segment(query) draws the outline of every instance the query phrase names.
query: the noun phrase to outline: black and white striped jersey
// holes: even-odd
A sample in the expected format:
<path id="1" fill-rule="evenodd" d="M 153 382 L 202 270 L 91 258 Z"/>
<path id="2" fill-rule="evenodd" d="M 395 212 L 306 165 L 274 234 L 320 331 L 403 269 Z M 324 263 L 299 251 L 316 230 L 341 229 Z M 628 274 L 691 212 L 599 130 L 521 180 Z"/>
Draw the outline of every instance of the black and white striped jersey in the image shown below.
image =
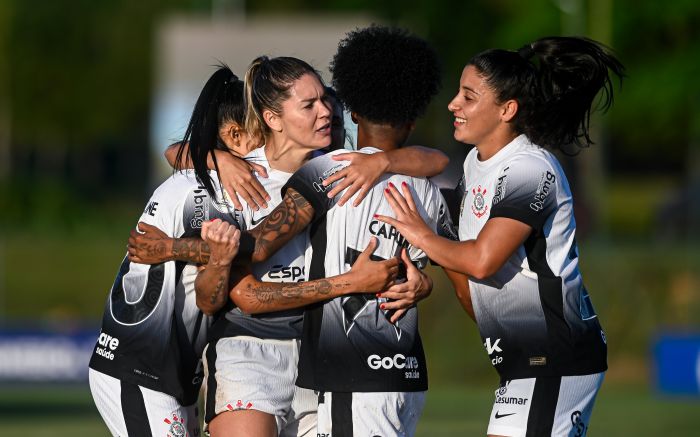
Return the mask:
<path id="1" fill-rule="evenodd" d="M 532 143 L 522 134 L 486 161 L 478 161 L 476 149 L 471 150 L 464 163 L 464 194 L 460 210 L 459 233 L 460 240 L 475 240 L 488 219 L 503 216 L 532 226 L 533 232 L 497 273 L 485 280 L 470 280 L 471 297 L 482 340 L 493 365 L 504 379 L 591 374 L 606 370 L 606 340 L 579 272 L 572 195 L 564 173 L 556 158 L 549 152 Z"/>
<path id="2" fill-rule="evenodd" d="M 297 385 L 321 391 L 342 392 L 422 391 L 427 389 L 427 371 L 423 348 L 418 329 L 418 314 L 415 306 L 394 325 L 389 322 L 390 314 L 379 307 L 383 300 L 371 295 L 354 295 L 334 299 L 308 308 L 305 315 Z M 399 255 L 401 248 L 406 247 L 412 260 L 421 268 L 429 261 L 422 251 L 410 245 L 396 229 L 373 218 L 374 214 L 394 215 L 383 194 L 389 180 L 399 188 L 404 181 L 410 186 L 422 216 L 433 228 L 455 235 L 448 212 L 438 188 L 424 178 L 416 178 L 400 175 L 384 175 L 357 208 L 349 202 L 341 207 L 335 203 L 341 196 L 329 199 L 326 193 L 331 187 L 322 187 L 322 181 L 349 163 L 335 160 L 330 157 L 344 151 L 336 151 L 312 160 L 306 164 L 291 177 L 284 189 L 294 188 L 314 206 L 315 215 L 311 230 L 312 256 L 307 261 L 310 279 L 330 277 L 347 272 L 373 236 L 378 238 L 379 244 L 373 255 L 374 259 L 387 259 Z M 376 153 L 377 149 L 364 148 L 359 152 Z"/>
<path id="3" fill-rule="evenodd" d="M 172 261 L 153 265 L 133 263 L 124 257 L 108 297 L 103 317 L 101 332 L 90 361 L 91 368 L 116 378 L 174 396 L 182 405 L 190 405 L 196 401 L 203 374 L 200 360 L 210 321 L 196 306 L 194 286 L 197 270 L 195 265 Z M 199 236 L 203 221 L 219 218 L 238 225 L 241 215 L 219 196 L 213 200 L 191 170 L 174 174 L 155 190 L 139 220 L 158 228 L 171 238 Z M 212 172 L 213 180 L 217 180 L 216 172 Z"/>
<path id="4" fill-rule="evenodd" d="M 303 324 L 303 308 L 255 315 L 246 314 L 234 307 L 227 311 L 223 317 L 217 318 L 212 329 L 212 339 L 242 335 L 270 339 L 283 339 L 300 338 Z M 309 249 L 308 231 L 302 231 L 266 261 L 252 265 L 251 270 L 256 278 L 264 282 L 298 282 L 306 280 L 305 251 Z M 242 219 L 241 226 L 245 231 L 254 228 L 264 220 L 282 200 L 281 189 L 293 174 L 273 169 L 269 165 L 263 146 L 246 155 L 245 159 L 267 168 L 268 178 L 259 178 L 260 182 L 271 197 L 267 208 L 255 211 L 247 205 L 241 213 Z"/>

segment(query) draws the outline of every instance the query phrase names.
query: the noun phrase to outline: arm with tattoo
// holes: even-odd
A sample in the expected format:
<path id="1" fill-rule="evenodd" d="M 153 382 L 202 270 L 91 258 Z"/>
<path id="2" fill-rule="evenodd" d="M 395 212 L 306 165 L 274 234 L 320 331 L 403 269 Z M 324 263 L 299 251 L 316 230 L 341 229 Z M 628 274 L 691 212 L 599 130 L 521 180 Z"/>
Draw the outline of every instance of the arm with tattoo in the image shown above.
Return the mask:
<path id="1" fill-rule="evenodd" d="M 352 269 L 346 273 L 334 277 L 303 282 L 280 283 L 264 282 L 259 281 L 249 272 L 232 287 L 229 294 L 232 301 L 245 313 L 254 314 L 298 308 L 314 303 L 353 293 L 377 293 L 385 290 L 392 285 L 399 270 L 399 261 L 397 257 L 382 261 L 371 261 L 370 256 L 377 246 L 377 240 L 373 239 L 353 265 Z"/>
<path id="2" fill-rule="evenodd" d="M 260 225 L 250 231 L 249 234 L 255 241 L 251 262 L 260 262 L 266 260 L 276 252 L 310 224 L 314 215 L 314 207 L 296 190 L 289 188 L 282 201 L 268 216 Z"/>

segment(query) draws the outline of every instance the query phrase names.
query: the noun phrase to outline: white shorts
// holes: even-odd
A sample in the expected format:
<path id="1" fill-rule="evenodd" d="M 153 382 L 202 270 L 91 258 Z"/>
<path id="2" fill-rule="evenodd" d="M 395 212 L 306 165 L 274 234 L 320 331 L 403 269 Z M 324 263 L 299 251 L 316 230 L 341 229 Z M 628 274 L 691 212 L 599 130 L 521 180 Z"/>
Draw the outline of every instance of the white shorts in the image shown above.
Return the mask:
<path id="1" fill-rule="evenodd" d="M 351 437 L 355 436 L 368 437 L 409 437 L 414 435 L 418 421 L 422 413 L 425 402 L 425 392 L 394 392 L 332 393 L 326 392 L 319 395 L 317 437 Z"/>
<path id="2" fill-rule="evenodd" d="M 115 436 L 119 436 L 196 437 L 200 435 L 200 429 L 196 404 L 188 406 L 183 406 L 172 396 L 117 379 L 89 368 L 89 382 L 92 395 L 98 410 L 110 431 Z"/>
<path id="3" fill-rule="evenodd" d="M 518 379 L 507 381 L 495 392 L 496 397 L 490 418 L 488 434 L 513 437 L 545 436 L 568 437 L 582 437 L 586 435 L 591 414 L 595 399 L 604 378 L 604 372 L 591 375 Z"/>
<path id="4" fill-rule="evenodd" d="M 242 336 L 218 339 L 214 347 L 213 343 L 208 344 L 204 353 L 204 361 L 206 388 L 206 406 L 205 425 L 221 412 L 251 409 L 267 413 L 275 416 L 280 436 L 316 436 L 316 419 L 317 397 L 313 391 L 295 386 L 300 340 L 273 340 Z"/>

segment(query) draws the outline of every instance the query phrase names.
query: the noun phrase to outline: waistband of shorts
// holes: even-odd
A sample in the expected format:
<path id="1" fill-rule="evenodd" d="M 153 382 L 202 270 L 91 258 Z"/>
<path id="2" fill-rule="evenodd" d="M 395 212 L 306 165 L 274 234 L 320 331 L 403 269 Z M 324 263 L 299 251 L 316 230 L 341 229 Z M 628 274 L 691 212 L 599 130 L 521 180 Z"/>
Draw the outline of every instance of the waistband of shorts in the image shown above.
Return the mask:
<path id="1" fill-rule="evenodd" d="M 223 337 L 216 340 L 218 342 L 224 340 L 233 340 L 242 341 L 261 344 L 284 345 L 299 345 L 301 341 L 300 339 L 267 339 L 250 336 L 236 336 L 232 337 Z"/>

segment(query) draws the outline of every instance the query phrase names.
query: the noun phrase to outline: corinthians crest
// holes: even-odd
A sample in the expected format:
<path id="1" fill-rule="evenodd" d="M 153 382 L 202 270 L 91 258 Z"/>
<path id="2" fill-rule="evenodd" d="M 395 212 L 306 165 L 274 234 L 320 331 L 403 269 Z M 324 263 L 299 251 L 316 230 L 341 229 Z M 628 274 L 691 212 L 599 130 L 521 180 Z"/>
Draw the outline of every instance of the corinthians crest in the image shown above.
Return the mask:
<path id="1" fill-rule="evenodd" d="M 480 218 L 485 215 L 488 211 L 488 206 L 486 203 L 484 196 L 486 194 L 486 190 L 482 188 L 480 184 L 476 189 L 472 188 L 472 191 L 474 198 L 472 205 L 472 211 L 477 218 Z"/>

